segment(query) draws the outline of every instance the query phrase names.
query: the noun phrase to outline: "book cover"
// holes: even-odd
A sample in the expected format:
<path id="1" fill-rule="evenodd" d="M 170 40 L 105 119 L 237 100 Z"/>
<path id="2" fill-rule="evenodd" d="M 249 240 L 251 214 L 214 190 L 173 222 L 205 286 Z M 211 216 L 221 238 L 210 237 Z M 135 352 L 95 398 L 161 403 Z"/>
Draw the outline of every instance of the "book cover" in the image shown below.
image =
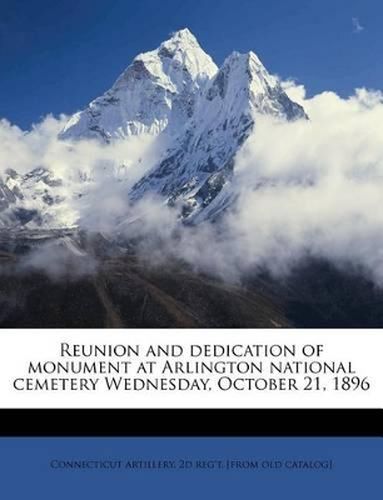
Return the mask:
<path id="1" fill-rule="evenodd" d="M 268 498 L 379 498 L 382 459 L 383 337 L 382 195 L 383 191 L 383 98 L 380 50 L 383 40 L 379 22 L 383 8 L 378 0 L 329 2 L 222 0 L 218 2 L 159 0 L 126 1 L 85 0 L 65 2 L 2 0 L 0 27 L 0 362 L 0 480 L 4 498 L 21 499 L 140 497 L 193 498 L 263 497 Z"/>

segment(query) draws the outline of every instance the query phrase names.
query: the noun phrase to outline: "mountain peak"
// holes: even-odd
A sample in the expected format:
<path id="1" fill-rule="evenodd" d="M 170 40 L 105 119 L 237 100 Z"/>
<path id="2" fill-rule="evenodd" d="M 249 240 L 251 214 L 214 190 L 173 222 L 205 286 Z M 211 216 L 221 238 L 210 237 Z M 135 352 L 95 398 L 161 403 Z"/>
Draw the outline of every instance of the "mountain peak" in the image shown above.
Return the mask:
<path id="1" fill-rule="evenodd" d="M 162 43 L 157 50 L 138 56 L 144 60 L 147 58 L 159 57 L 163 67 L 172 72 L 181 66 L 188 72 L 192 79 L 202 84 L 213 77 L 217 73 L 218 69 L 211 57 L 202 49 L 197 39 L 188 28 L 186 28 L 172 33 L 170 38 Z"/>
<path id="2" fill-rule="evenodd" d="M 169 39 L 162 44 L 168 44 L 172 43 L 176 44 L 189 45 L 199 46 L 198 40 L 188 28 L 185 28 L 171 33 Z"/>
<path id="3" fill-rule="evenodd" d="M 269 77 L 269 78 L 274 79 L 267 71 L 265 67 L 257 55 L 252 51 L 246 53 L 242 53 L 234 51 L 226 58 L 222 67 L 226 72 L 237 71 L 246 71 L 249 77 L 253 77 L 255 73 L 262 74 Z"/>
<path id="4" fill-rule="evenodd" d="M 158 78 L 160 72 L 164 72 L 168 75 L 183 68 L 187 71 L 192 79 L 201 83 L 211 78 L 217 73 L 218 69 L 211 57 L 203 50 L 196 38 L 187 27 L 172 33 L 168 39 L 161 43 L 159 47 L 156 49 L 138 54 L 133 60 L 133 64 L 129 66 L 116 82 L 124 81 L 126 76 L 131 72 L 131 68 L 138 67 Z"/>
<path id="5" fill-rule="evenodd" d="M 135 60 L 149 61 L 159 57 L 162 59 L 173 58 L 178 56 L 182 57 L 183 54 L 191 54 L 195 53 L 199 56 L 203 58 L 207 56 L 201 47 L 196 37 L 191 32 L 189 29 L 186 28 L 181 30 L 171 33 L 169 38 L 162 42 L 157 49 L 142 53 L 136 56 Z"/>
<path id="6" fill-rule="evenodd" d="M 259 65 L 263 66 L 262 62 L 261 61 L 255 52 L 251 51 L 247 53 L 247 55 L 249 62 L 252 62 Z"/>
<path id="7" fill-rule="evenodd" d="M 107 142 L 112 139 L 147 133 L 157 135 L 166 129 L 171 134 L 178 134 L 179 130 L 194 112 L 196 102 L 199 95 L 218 70 L 213 60 L 200 46 L 197 40 L 189 29 L 185 28 L 174 33 L 156 49 L 139 54 L 115 82 L 113 86 L 101 96 L 90 103 L 86 109 L 74 115 L 69 121 L 60 135 L 61 139 L 97 138 Z"/>

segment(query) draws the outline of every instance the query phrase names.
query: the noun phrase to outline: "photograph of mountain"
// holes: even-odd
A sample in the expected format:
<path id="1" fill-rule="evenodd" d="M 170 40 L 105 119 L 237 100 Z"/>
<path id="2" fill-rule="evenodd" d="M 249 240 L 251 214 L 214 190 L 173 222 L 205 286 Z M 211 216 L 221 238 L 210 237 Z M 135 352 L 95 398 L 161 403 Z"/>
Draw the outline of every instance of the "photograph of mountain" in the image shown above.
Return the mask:
<path id="1" fill-rule="evenodd" d="M 364 21 L 355 10 L 357 2 L 341 2 L 332 20 L 327 17 L 328 0 L 320 6 L 309 2 L 273 0 L 267 8 L 263 2 L 236 2 L 224 0 L 219 7 L 196 1 L 180 6 L 174 0 L 133 2 L 67 2 L 54 8 L 42 0 L 27 3 L 6 1 L 0 33 L 2 72 L 0 114 L 0 320 L 1 328 L 230 328 L 372 328 L 383 327 L 383 96 L 382 71 L 371 64 L 370 47 L 383 41 L 376 19 L 375 0 L 366 5 Z M 23 58 L 27 61 L 25 73 L 17 66 Z"/>

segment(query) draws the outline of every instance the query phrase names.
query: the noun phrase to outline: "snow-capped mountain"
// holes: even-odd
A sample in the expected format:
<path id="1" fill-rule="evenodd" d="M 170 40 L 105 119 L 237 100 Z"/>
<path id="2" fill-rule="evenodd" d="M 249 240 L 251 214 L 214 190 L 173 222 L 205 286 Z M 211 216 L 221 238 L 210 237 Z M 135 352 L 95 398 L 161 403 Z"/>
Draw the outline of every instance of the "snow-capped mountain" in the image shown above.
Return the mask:
<path id="1" fill-rule="evenodd" d="M 183 124 L 193 115 L 198 97 L 206 85 L 218 70 L 211 57 L 204 52 L 193 35 L 187 28 L 173 34 L 171 38 L 160 45 L 158 49 L 138 55 L 133 62 L 119 77 L 110 90 L 100 97 L 91 102 L 87 108 L 72 117 L 61 134 L 61 139 L 100 138 L 105 141 L 143 133 L 158 134 L 166 130 L 170 134 L 178 133 Z"/>
<path id="2" fill-rule="evenodd" d="M 245 54 L 234 52 L 225 61 L 221 69 L 209 83 L 199 98 L 194 112 L 187 126 L 165 158 L 147 175 L 142 178 L 135 186 L 132 194 L 135 199 L 150 191 L 166 196 L 172 203 L 182 198 L 184 219 L 197 217 L 200 212 L 212 215 L 213 206 L 215 212 L 226 205 L 232 193 L 226 188 L 233 175 L 234 157 L 254 128 L 257 114 L 269 115 L 284 120 L 294 120 L 306 117 L 303 108 L 289 99 L 281 87 L 278 80 L 268 73 L 256 55 L 252 52 Z M 218 205 L 217 197 L 224 189 L 225 195 L 220 197 Z"/>
<path id="3" fill-rule="evenodd" d="M 150 135 L 164 139 L 167 148 L 149 170 L 145 170 L 133 187 L 127 187 L 126 196 L 133 202 L 149 194 L 161 195 L 168 204 L 179 206 L 183 221 L 196 223 L 207 218 L 213 218 L 227 206 L 235 196 L 232 180 L 235 176 L 235 156 L 256 126 L 257 116 L 268 115 L 281 120 L 307 119 L 302 107 L 289 99 L 276 77 L 270 75 L 254 52 L 243 54 L 233 52 L 219 69 L 187 28 L 175 33 L 157 49 L 138 55 L 107 92 L 90 103 L 88 107 L 72 116 L 58 137 L 70 146 L 83 139 L 94 139 L 103 144 L 126 140 L 132 136 Z M 76 193 L 71 193 L 70 179 L 58 178 L 52 172 L 38 167 L 25 176 L 9 170 L 0 182 L 0 225 L 26 225 L 53 227 L 73 226 L 77 219 L 71 207 L 71 197 L 86 196 L 92 174 L 87 171 L 82 183 L 76 185 Z"/>
<path id="4" fill-rule="evenodd" d="M 76 221 L 75 214 L 68 204 L 63 204 L 66 196 L 65 181 L 55 176 L 45 168 L 38 167 L 22 176 L 12 169 L 7 169 L 3 178 L 0 178 L 0 227 L 18 227 L 22 226 L 27 228 L 46 227 L 50 228 L 61 227 L 69 227 L 74 225 Z"/>

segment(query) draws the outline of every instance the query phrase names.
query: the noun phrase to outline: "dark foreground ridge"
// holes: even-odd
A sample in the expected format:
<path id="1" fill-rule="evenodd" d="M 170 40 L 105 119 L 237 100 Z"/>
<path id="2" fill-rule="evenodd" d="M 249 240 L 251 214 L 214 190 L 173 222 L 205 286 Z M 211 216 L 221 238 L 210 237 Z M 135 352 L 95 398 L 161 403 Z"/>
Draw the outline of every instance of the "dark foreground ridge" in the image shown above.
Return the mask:
<path id="1" fill-rule="evenodd" d="M 383 326 L 383 292 L 356 271 L 341 271 L 322 261 L 307 260 L 286 279 L 275 279 L 266 274 L 249 274 L 241 284 L 232 284 L 195 272 L 182 262 L 168 262 L 154 267 L 125 248 L 119 251 L 114 242 L 111 249 L 102 237 L 84 238 L 76 234 L 41 233 L 37 235 L 28 233 L 12 238 L 0 239 L 0 265 L 3 277 L 0 281 L 0 327 L 7 328 L 282 328 L 290 327 L 327 328 L 378 328 Z M 48 260 L 51 255 L 66 259 L 67 273 L 51 276 Z M 25 267 L 20 263 L 37 249 L 39 267 Z M 49 257 L 40 257 L 40 250 L 51 244 Z M 98 264 L 88 272 L 82 272 L 92 258 Z M 63 249 L 71 255 L 62 254 Z"/>
<path id="2" fill-rule="evenodd" d="M 174 267 L 167 269 L 150 269 L 132 257 L 120 257 L 105 260 L 95 274 L 76 279 L 70 278 L 63 278 L 53 281 L 43 273 L 17 274 L 10 276 L 0 284 L 1 315 L 0 320 L 1 327 L 38 328 L 104 328 L 161 328 L 234 327 L 257 328 L 286 327 L 291 325 L 277 304 L 267 295 L 233 286 Z"/>

